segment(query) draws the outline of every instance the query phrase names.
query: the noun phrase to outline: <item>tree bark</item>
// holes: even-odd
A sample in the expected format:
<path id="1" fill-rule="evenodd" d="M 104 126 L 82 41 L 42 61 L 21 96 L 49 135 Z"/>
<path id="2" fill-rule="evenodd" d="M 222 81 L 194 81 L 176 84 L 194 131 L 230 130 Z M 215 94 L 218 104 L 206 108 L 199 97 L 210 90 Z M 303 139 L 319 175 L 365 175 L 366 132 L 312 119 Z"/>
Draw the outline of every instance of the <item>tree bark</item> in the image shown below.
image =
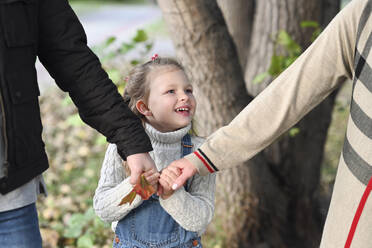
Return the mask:
<path id="1" fill-rule="evenodd" d="M 246 66 L 248 55 L 248 49 L 252 31 L 254 12 L 254 0 L 234 0 L 233 5 L 231 0 L 216 0 L 222 12 L 228 28 L 230 34 L 233 39 L 236 46 L 236 50 L 238 54 L 240 63 L 244 71 Z"/>
<path id="2" fill-rule="evenodd" d="M 267 70 L 273 53 L 273 36 L 281 29 L 286 30 L 300 44 L 305 47 L 310 44 L 311 31 L 303 31 L 299 25 L 302 20 L 313 20 L 320 23 L 325 20 L 325 12 L 322 8 L 321 0 L 285 0 L 255 1 L 253 16 L 246 18 L 248 27 L 228 20 L 229 32 L 221 11 L 215 0 L 158 0 L 160 6 L 176 49 L 177 56 L 184 66 L 191 81 L 196 87 L 195 93 L 198 104 L 196 119 L 196 131 L 203 136 L 207 136 L 220 127 L 229 123 L 250 101 L 270 83 L 270 79 L 259 85 L 252 85 L 252 80 L 256 75 Z M 215 223 L 210 230 L 217 229 L 220 222 L 228 248 L 241 247 L 318 247 L 324 216 L 320 214 L 318 203 L 318 191 L 321 163 L 323 156 L 323 148 L 333 108 L 335 93 L 316 108 L 297 124 L 300 131 L 294 138 L 285 134 L 274 144 L 240 167 L 219 173 L 217 182 Z M 225 18 L 233 18 L 233 10 L 228 10 L 225 0 L 218 0 L 224 12 Z M 246 27 L 250 34 L 250 38 L 232 38 L 230 34 L 234 35 L 243 34 Z M 243 47 L 248 45 L 248 56 L 246 59 L 236 56 L 244 54 Z M 247 63 L 245 73 L 241 69 L 242 61 Z M 248 25 L 253 18 L 252 30 Z M 239 39 L 246 40 L 240 43 Z"/>

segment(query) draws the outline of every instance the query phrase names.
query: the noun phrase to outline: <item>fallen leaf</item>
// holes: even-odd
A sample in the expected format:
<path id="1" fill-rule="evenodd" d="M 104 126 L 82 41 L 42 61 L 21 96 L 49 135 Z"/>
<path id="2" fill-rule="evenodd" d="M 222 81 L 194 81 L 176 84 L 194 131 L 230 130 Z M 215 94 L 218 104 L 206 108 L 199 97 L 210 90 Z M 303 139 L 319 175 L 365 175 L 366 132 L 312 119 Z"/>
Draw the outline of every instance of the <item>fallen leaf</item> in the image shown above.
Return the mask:
<path id="1" fill-rule="evenodd" d="M 155 191 L 155 190 L 153 186 L 149 184 L 144 175 L 141 175 L 140 179 L 139 180 L 134 187 L 130 193 L 123 198 L 119 204 L 119 206 L 123 205 L 123 204 L 127 203 L 131 204 L 135 198 L 136 194 L 140 195 L 143 200 L 146 200 L 150 198 L 153 193 L 154 195 Z"/>

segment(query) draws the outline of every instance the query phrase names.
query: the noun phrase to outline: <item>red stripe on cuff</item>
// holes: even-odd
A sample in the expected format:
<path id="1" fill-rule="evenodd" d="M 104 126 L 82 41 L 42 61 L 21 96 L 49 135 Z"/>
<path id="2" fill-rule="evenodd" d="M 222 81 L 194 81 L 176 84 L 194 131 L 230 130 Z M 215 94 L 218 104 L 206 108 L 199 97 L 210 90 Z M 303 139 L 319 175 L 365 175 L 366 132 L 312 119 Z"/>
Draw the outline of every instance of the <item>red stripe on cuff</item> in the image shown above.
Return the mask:
<path id="1" fill-rule="evenodd" d="M 203 163 L 210 173 L 213 173 L 214 171 L 205 160 L 196 150 L 194 153 Z"/>

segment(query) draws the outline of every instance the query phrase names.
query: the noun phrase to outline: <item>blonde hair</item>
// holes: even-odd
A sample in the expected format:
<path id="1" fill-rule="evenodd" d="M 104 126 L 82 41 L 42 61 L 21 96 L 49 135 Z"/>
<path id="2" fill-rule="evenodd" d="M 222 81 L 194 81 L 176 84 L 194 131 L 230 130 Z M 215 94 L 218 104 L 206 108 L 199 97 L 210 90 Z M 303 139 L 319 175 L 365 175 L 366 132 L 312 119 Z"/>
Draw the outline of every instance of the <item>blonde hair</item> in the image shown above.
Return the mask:
<path id="1" fill-rule="evenodd" d="M 144 123 L 146 119 L 137 109 L 136 106 L 136 102 L 142 99 L 147 100 L 149 93 L 149 84 L 150 82 L 149 77 L 150 73 L 162 67 L 170 66 L 180 70 L 185 71 L 182 65 L 174 59 L 166 57 L 157 57 L 152 60 L 140 65 L 135 66 L 130 72 L 126 80 L 126 84 L 123 96 L 124 101 L 127 103 L 132 112 L 138 116 Z M 124 168 L 126 173 L 126 175 L 130 176 L 130 170 L 128 165 L 126 161 L 123 161 Z"/>
<path id="2" fill-rule="evenodd" d="M 136 106 L 136 102 L 142 99 L 147 100 L 149 93 L 149 77 L 150 73 L 157 69 L 161 67 L 169 66 L 184 71 L 183 66 L 175 60 L 171 58 L 165 57 L 157 57 L 152 60 L 145 63 L 137 66 L 132 69 L 129 73 L 123 96 L 124 100 L 128 105 L 132 112 L 136 114 L 140 118 L 145 121 L 144 116 L 137 110 Z"/>

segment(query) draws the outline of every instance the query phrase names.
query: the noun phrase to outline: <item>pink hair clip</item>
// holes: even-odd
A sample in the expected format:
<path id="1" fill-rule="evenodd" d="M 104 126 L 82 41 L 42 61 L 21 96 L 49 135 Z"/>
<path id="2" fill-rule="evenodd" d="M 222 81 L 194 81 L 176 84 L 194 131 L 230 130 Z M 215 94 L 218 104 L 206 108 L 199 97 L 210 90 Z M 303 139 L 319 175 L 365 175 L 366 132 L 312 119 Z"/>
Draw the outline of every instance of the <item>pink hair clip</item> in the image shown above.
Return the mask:
<path id="1" fill-rule="evenodd" d="M 153 60 L 151 61 L 154 61 L 159 57 L 158 54 L 154 54 L 151 59 Z"/>

